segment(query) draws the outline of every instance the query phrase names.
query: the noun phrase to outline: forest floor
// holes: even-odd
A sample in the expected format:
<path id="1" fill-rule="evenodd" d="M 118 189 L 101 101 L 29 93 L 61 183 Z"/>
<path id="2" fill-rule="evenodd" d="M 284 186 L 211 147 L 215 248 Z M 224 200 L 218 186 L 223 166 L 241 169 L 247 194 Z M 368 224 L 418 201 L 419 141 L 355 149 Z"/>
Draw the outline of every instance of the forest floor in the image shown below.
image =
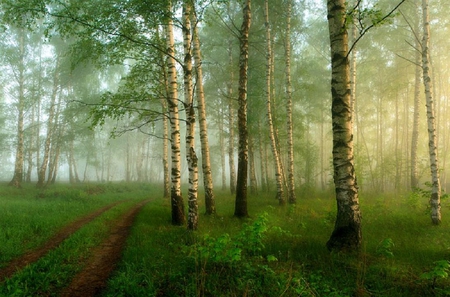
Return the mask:
<path id="1" fill-rule="evenodd" d="M 131 227 L 136 216 L 145 204 L 151 200 L 146 200 L 133 205 L 128 211 L 113 222 L 110 227 L 109 234 L 100 245 L 92 249 L 90 256 L 86 262 L 87 264 L 82 271 L 75 275 L 70 285 L 63 290 L 60 296 L 70 296 L 72 297 L 81 296 L 85 297 L 98 295 L 105 286 L 108 278 L 115 267 L 121 256 L 122 250 L 129 233 Z M 4 268 L 0 269 L 0 284 L 27 266 L 35 262 L 60 245 L 64 240 L 68 238 L 81 228 L 112 208 L 124 202 L 123 200 L 112 203 L 97 210 L 69 224 L 58 232 L 41 246 L 9 262 Z"/>
<path id="2" fill-rule="evenodd" d="M 81 272 L 76 275 L 69 286 L 62 292 L 61 296 L 74 297 L 79 297 L 97 296 L 106 286 L 107 281 L 116 264 L 120 259 L 125 242 L 128 237 L 131 227 L 136 216 L 142 208 L 150 200 L 146 200 L 134 206 L 129 211 L 113 224 L 109 236 L 103 241 L 101 245 L 95 248 L 87 262 L 88 264 Z"/>

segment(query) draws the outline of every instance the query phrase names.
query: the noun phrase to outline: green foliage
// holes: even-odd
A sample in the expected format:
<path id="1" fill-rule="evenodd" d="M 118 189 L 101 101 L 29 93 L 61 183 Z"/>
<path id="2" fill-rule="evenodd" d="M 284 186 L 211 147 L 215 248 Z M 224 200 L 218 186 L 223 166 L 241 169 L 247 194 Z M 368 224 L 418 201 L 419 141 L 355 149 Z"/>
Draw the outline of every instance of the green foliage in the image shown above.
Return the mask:
<path id="1" fill-rule="evenodd" d="M 392 239 L 391 238 L 387 238 L 383 240 L 382 240 L 377 247 L 376 251 L 377 255 L 388 258 L 390 258 L 394 257 L 394 253 L 393 253 L 392 249 L 395 245 Z"/>
<path id="2" fill-rule="evenodd" d="M 429 271 L 422 274 L 421 277 L 422 279 L 431 280 L 432 282 L 432 286 L 434 289 L 437 280 L 440 279 L 444 279 L 448 278 L 448 276 L 450 269 L 450 261 L 446 260 L 441 260 L 437 261 L 434 261 L 435 265 L 432 270 Z"/>

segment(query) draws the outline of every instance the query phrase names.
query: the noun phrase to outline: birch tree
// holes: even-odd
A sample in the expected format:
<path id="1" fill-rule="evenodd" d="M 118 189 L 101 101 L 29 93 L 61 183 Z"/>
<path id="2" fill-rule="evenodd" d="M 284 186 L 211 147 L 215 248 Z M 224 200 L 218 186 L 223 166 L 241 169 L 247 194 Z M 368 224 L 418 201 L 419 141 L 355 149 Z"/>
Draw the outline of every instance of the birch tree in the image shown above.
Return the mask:
<path id="1" fill-rule="evenodd" d="M 359 206 L 358 191 L 354 166 L 353 145 L 352 117 L 350 81 L 350 68 L 348 54 L 348 35 L 346 25 L 346 2 L 343 0 L 328 0 L 327 5 L 331 55 L 331 72 L 332 115 L 333 137 L 333 160 L 334 174 L 333 176 L 335 185 L 337 206 L 338 210 L 334 228 L 330 238 L 327 243 L 327 248 L 330 250 L 354 249 L 359 248 L 362 240 L 361 225 L 361 214 Z"/>
<path id="2" fill-rule="evenodd" d="M 17 42 L 18 54 L 17 61 L 10 61 L 11 66 L 13 69 L 14 77 L 18 85 L 17 100 L 17 136 L 14 172 L 12 179 L 9 184 L 10 185 L 16 187 L 21 187 L 23 178 L 24 158 L 24 123 L 25 101 L 25 57 L 26 53 L 25 34 L 26 36 L 25 29 L 19 27 L 17 35 L 18 39 Z M 13 65 L 17 62 L 17 66 Z M 11 60 L 11 57 L 7 58 Z"/>
<path id="3" fill-rule="evenodd" d="M 213 184 L 210 155 L 207 124 L 206 109 L 203 81 L 202 61 L 198 29 L 197 25 L 198 21 L 195 8 L 193 4 L 192 20 L 193 18 L 193 53 L 195 65 L 196 81 L 196 93 L 198 109 L 199 119 L 200 138 L 201 146 L 202 164 L 203 180 L 205 195 L 205 202 L 206 214 L 212 214 L 216 213 L 214 193 L 213 188 Z"/>
<path id="4" fill-rule="evenodd" d="M 167 62 L 168 72 L 169 94 L 168 105 L 170 118 L 171 132 L 171 198 L 172 220 L 172 224 L 177 225 L 183 225 L 186 219 L 184 209 L 184 204 L 181 191 L 181 169 L 180 136 L 180 131 L 178 105 L 178 92 L 177 73 L 174 55 L 175 55 L 175 50 L 173 30 L 173 20 L 169 17 L 165 28 L 166 32 L 167 48 Z M 171 10 L 171 5 L 169 4 L 169 13 Z"/>
<path id="5" fill-rule="evenodd" d="M 429 149 L 429 153 L 432 184 L 430 201 L 431 211 L 431 219 L 433 224 L 436 225 L 440 224 L 441 220 L 441 203 L 440 205 L 441 188 L 439 174 L 438 156 L 437 147 L 436 119 L 435 110 L 435 104 L 433 94 L 433 86 L 431 76 L 430 53 L 430 32 L 429 7 L 428 0 L 422 0 L 423 28 L 422 51 L 422 61 L 423 81 L 425 89 L 427 120 L 429 143 L 428 142 Z"/>
<path id="6" fill-rule="evenodd" d="M 264 16 L 265 18 L 266 42 L 266 96 L 267 118 L 269 130 L 269 136 L 272 150 L 272 154 L 274 159 L 274 166 L 276 183 L 277 189 L 276 198 L 282 206 L 286 202 L 284 193 L 283 182 L 283 177 L 280 156 L 278 150 L 278 145 L 273 122 L 272 101 L 271 97 L 272 93 L 271 87 L 272 83 L 273 65 L 273 57 L 271 41 L 271 36 L 269 18 L 269 7 L 268 0 L 265 0 Z"/>
<path id="7" fill-rule="evenodd" d="M 288 166 L 287 174 L 288 196 L 288 201 L 292 204 L 296 203 L 295 187 L 294 174 L 294 154 L 293 131 L 292 104 L 292 94 L 291 71 L 291 24 L 292 4 L 292 0 L 287 0 L 286 32 L 285 41 L 285 55 L 286 87 L 285 91 L 286 95 L 287 133 Z"/>
<path id="8" fill-rule="evenodd" d="M 237 217 L 248 217 L 247 198 L 247 188 L 248 166 L 248 140 L 247 117 L 247 93 L 248 71 L 248 57 L 249 47 L 248 43 L 249 35 L 249 31 L 251 23 L 251 0 L 246 0 L 243 4 L 243 20 L 240 32 L 239 40 L 240 44 L 239 67 L 239 81 L 238 104 L 239 102 L 238 117 L 239 143 L 238 156 L 238 170 L 236 190 L 235 209 L 234 215 Z"/>
<path id="9" fill-rule="evenodd" d="M 185 101 L 184 105 L 186 114 L 186 158 L 188 166 L 189 176 L 188 205 L 188 229 L 192 230 L 196 230 L 198 225 L 198 205 L 197 201 L 198 191 L 198 172 L 197 161 L 198 159 L 195 150 L 195 112 L 193 104 L 192 64 L 192 51 L 191 20 L 192 5 L 190 0 L 185 0 L 183 4 L 183 36 L 184 58 L 183 70 L 184 72 L 184 87 Z"/>

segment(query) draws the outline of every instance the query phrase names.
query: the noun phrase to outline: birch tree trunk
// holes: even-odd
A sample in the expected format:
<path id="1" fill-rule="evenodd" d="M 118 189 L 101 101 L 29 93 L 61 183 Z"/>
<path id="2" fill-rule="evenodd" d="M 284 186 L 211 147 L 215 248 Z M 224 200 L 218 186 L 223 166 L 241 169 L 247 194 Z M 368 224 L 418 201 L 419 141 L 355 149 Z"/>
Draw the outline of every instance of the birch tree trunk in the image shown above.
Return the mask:
<path id="1" fill-rule="evenodd" d="M 419 180 L 418 173 L 418 156 L 419 132 L 420 108 L 420 98 L 421 70 L 420 66 L 421 60 L 421 53 L 418 51 L 416 51 L 415 61 L 416 63 L 415 71 L 414 100 L 413 123 L 412 131 L 411 146 L 411 170 L 410 175 L 411 189 L 415 190 L 414 189 L 418 187 Z M 420 49 L 420 42 L 416 39 L 416 47 Z"/>
<path id="2" fill-rule="evenodd" d="M 194 23 L 193 28 L 193 39 L 194 45 L 193 50 L 196 73 L 196 92 L 199 117 L 200 140 L 201 144 L 203 181 L 205 194 L 205 202 L 206 214 L 210 215 L 216 213 L 211 166 L 209 146 L 206 112 L 206 108 L 203 84 L 202 58 L 201 56 L 200 43 L 198 34 L 197 23 L 198 22 L 195 9 L 192 13 L 192 18 Z"/>
<path id="3" fill-rule="evenodd" d="M 188 229 L 192 230 L 196 230 L 198 226 L 198 205 L 197 201 L 198 191 L 198 175 L 197 158 L 195 150 L 195 112 L 193 104 L 192 64 L 191 23 L 190 19 L 192 10 L 191 1 L 189 0 L 185 0 L 183 4 L 183 36 L 184 58 L 183 70 L 184 72 L 184 87 L 185 101 L 184 105 L 186 114 L 186 158 L 188 166 L 189 176 L 188 205 Z"/>
<path id="4" fill-rule="evenodd" d="M 219 132 L 219 139 L 220 151 L 221 165 L 221 169 L 222 191 L 226 190 L 227 186 L 226 185 L 226 164 L 225 157 L 226 153 L 225 144 L 225 140 L 224 133 L 225 135 L 224 126 L 224 117 L 222 112 L 219 118 L 218 122 Z M 221 103 L 221 110 L 223 111 L 225 110 L 224 105 L 224 100 L 222 100 Z"/>
<path id="5" fill-rule="evenodd" d="M 423 26 L 422 55 L 422 59 L 423 81 L 425 89 L 427 116 L 427 121 L 429 141 L 429 151 L 432 185 L 430 202 L 431 210 L 431 219 L 433 224 L 437 225 L 441 223 L 441 213 L 440 211 L 441 207 L 440 202 L 441 190 L 439 174 L 436 127 L 435 106 L 433 95 L 433 86 L 431 78 L 430 51 L 430 30 L 428 6 L 428 0 L 422 0 Z"/>
<path id="6" fill-rule="evenodd" d="M 180 131 L 178 105 L 177 75 L 174 55 L 175 53 L 173 30 L 173 22 L 170 17 L 166 26 L 167 51 L 168 55 L 167 60 L 169 91 L 169 97 L 168 104 L 170 117 L 171 131 L 171 197 L 172 219 L 172 224 L 177 225 L 181 225 L 185 224 L 186 219 L 185 217 L 184 204 L 181 191 L 181 164 L 180 141 Z M 171 11 L 171 5 L 169 5 L 168 13 Z"/>
<path id="7" fill-rule="evenodd" d="M 238 117 L 239 143 L 238 158 L 238 172 L 236 189 L 235 210 L 234 215 L 237 217 L 248 217 L 247 198 L 248 157 L 248 140 L 247 117 L 247 94 L 248 72 L 248 59 L 249 47 L 248 43 L 249 35 L 249 31 L 251 23 L 251 0 L 246 0 L 243 4 L 243 20 L 240 32 L 240 47 L 239 70 L 239 81 L 238 104 L 239 102 Z"/>
<path id="8" fill-rule="evenodd" d="M 24 29 L 20 29 L 19 36 L 19 49 L 20 53 L 19 60 L 18 72 L 17 76 L 19 87 L 18 99 L 17 108 L 18 113 L 17 124 L 17 138 L 16 151 L 14 173 L 9 185 L 19 188 L 21 186 L 23 178 L 24 156 L 24 127 L 25 83 L 25 67 L 24 63 L 25 55 L 25 36 Z"/>
<path id="9" fill-rule="evenodd" d="M 260 161 L 261 182 L 261 187 L 262 191 L 268 191 L 268 187 L 267 182 L 268 184 L 266 168 L 267 164 L 267 159 L 265 158 L 264 149 L 265 146 L 263 142 L 263 136 L 261 125 L 259 120 L 258 123 L 258 138 L 259 142 L 258 142 Z"/>
<path id="10" fill-rule="evenodd" d="M 285 43 L 286 83 L 286 98 L 287 100 L 286 104 L 287 122 L 287 142 L 288 156 L 287 165 L 288 163 L 287 182 L 288 200 L 291 205 L 296 203 L 295 187 L 294 172 L 294 155 L 293 132 L 292 105 L 292 95 L 291 72 L 291 33 L 290 35 L 291 28 L 290 24 L 291 20 L 291 12 L 292 0 L 287 0 L 287 18 Z"/>
<path id="11" fill-rule="evenodd" d="M 267 117 L 269 129 L 269 133 L 274 161 L 275 179 L 276 179 L 277 191 L 276 198 L 281 205 L 285 204 L 284 190 L 283 185 L 283 178 L 281 166 L 281 162 L 280 157 L 278 153 L 278 147 L 276 139 L 272 115 L 271 98 L 271 88 L 272 66 L 272 55 L 271 38 L 269 18 L 269 9 L 268 0 L 265 0 L 265 7 L 264 14 L 265 18 L 266 38 L 266 95 Z"/>
<path id="12" fill-rule="evenodd" d="M 169 120 L 168 109 L 169 91 L 168 75 L 167 70 L 167 66 L 164 60 L 164 56 L 161 52 L 161 67 L 160 82 L 163 89 L 160 102 L 161 104 L 161 110 L 163 126 L 163 153 L 162 157 L 163 169 L 163 186 L 164 190 L 163 194 L 163 198 L 170 198 L 170 183 L 169 160 Z M 158 27 L 157 32 L 159 38 L 159 29 Z"/>
<path id="13" fill-rule="evenodd" d="M 228 51 L 229 55 L 230 77 L 227 88 L 228 88 L 228 118 L 229 134 L 228 153 L 229 161 L 230 183 L 230 190 L 231 194 L 236 194 L 236 179 L 234 151 L 235 151 L 234 138 L 234 110 L 233 89 L 234 73 L 232 70 L 233 63 L 232 48 L 232 43 L 230 39 Z"/>
<path id="14" fill-rule="evenodd" d="M 332 71 L 331 82 L 332 106 L 333 150 L 334 181 L 335 185 L 337 206 L 337 215 L 334 229 L 326 245 L 329 250 L 353 250 L 360 247 L 362 238 L 361 227 L 361 216 L 358 197 L 358 190 L 354 166 L 351 97 L 350 83 L 349 81 L 350 71 L 348 55 L 348 34 L 345 26 L 346 16 L 346 4 L 345 0 L 328 0 L 327 5 L 331 53 L 331 67 Z"/>
<path id="15" fill-rule="evenodd" d="M 170 183 L 169 160 L 169 119 L 167 113 L 167 98 L 163 98 L 161 101 L 162 106 L 163 122 L 163 156 L 162 160 L 163 164 L 163 173 L 164 189 L 163 198 L 170 198 Z"/>
<path id="16" fill-rule="evenodd" d="M 59 82 L 59 73 L 58 75 L 59 67 L 59 56 L 57 59 L 54 71 L 53 80 L 53 85 L 50 104 L 48 111 L 47 128 L 47 133 L 44 146 L 44 153 L 41 165 L 39 169 L 38 175 L 38 179 L 36 187 L 40 188 L 44 186 L 46 172 L 49 165 L 50 155 L 50 149 L 53 136 L 54 128 L 55 122 L 54 124 L 56 101 L 56 97 L 58 96 Z"/>

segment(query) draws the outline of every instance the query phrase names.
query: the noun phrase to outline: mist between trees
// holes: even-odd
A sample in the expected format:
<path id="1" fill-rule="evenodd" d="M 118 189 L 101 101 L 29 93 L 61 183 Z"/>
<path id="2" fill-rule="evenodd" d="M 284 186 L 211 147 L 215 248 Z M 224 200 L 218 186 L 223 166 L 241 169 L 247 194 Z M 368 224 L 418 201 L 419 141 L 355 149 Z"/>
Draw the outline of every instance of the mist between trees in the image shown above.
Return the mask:
<path id="1" fill-rule="evenodd" d="M 1 0 L 2 28 L 0 44 L 2 97 L 0 156 L 2 164 L 1 178 L 18 187 L 24 182 L 36 182 L 39 187 L 58 181 L 132 181 L 165 183 L 166 195 L 172 198 L 173 224 L 184 224 L 181 183 L 189 183 L 189 221 L 195 217 L 198 182 L 204 185 L 207 213 L 215 213 L 213 187 L 229 188 L 236 197 L 236 209 L 244 205 L 248 189 L 251 194 L 261 191 L 272 191 L 281 204 L 298 202 L 306 191 L 335 189 L 339 195 L 339 184 L 352 184 L 353 205 L 358 208 L 357 191 L 402 191 L 431 184 L 435 196 L 446 190 L 450 143 L 448 119 L 449 108 L 448 33 L 449 18 L 444 1 L 389 1 L 328 1 L 328 8 L 320 1 L 264 0 L 230 1 L 79 1 L 11 1 Z M 353 177 L 349 180 L 339 180 L 347 174 L 341 171 L 343 163 Z M 246 210 L 236 211 L 236 216 L 247 216 Z M 435 209 L 441 206 L 434 195 Z M 335 83 L 342 83 L 343 89 L 336 88 Z M 333 6 L 340 14 L 333 15 Z"/>

